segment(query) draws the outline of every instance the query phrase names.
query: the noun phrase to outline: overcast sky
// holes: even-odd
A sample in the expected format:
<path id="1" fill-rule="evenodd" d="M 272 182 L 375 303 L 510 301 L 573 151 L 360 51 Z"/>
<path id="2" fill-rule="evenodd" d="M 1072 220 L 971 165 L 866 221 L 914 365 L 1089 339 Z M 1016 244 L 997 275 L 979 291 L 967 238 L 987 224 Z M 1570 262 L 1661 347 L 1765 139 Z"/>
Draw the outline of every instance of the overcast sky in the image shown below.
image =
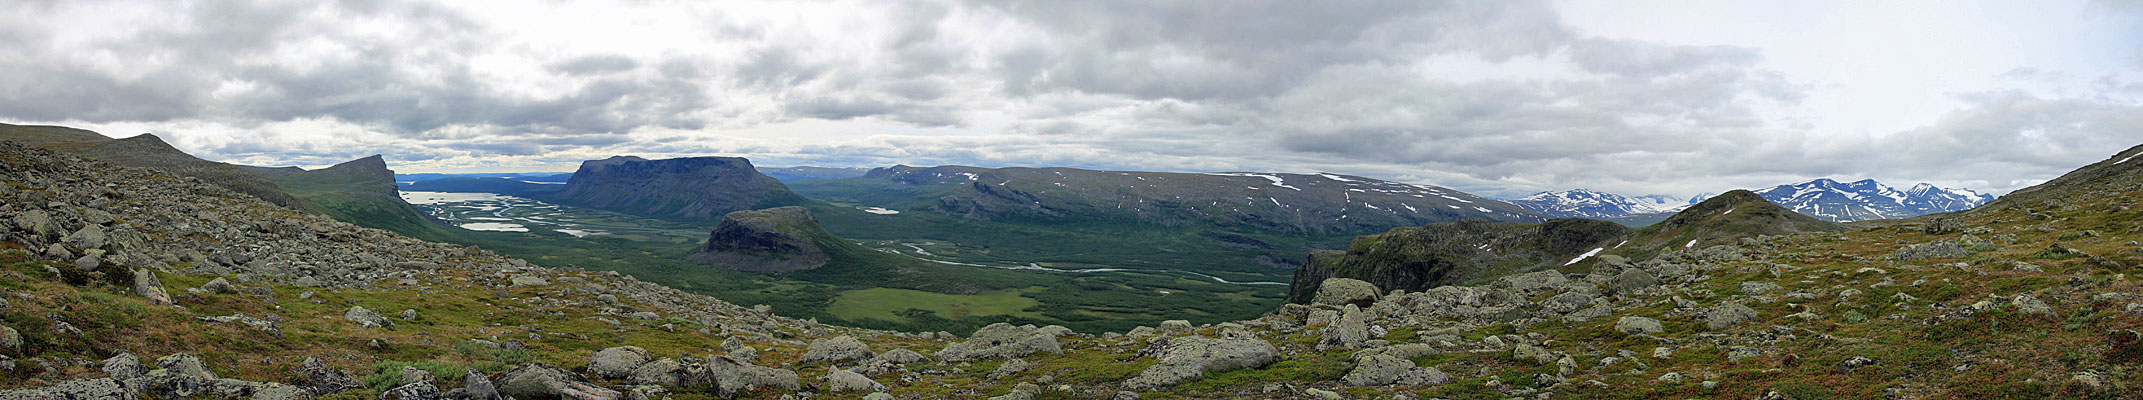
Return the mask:
<path id="1" fill-rule="evenodd" d="M 1641 1 L 1115 1 L 595 2 L 467 1 L 125 2 L 16 0 L 0 11 L 0 122 L 75 125 L 120 138 L 150 131 L 203 158 L 247 164 L 318 166 L 378 153 L 400 172 L 570 171 L 582 160 L 624 154 L 652 157 L 734 154 L 764 166 L 808 165 L 862 167 L 893 165 L 1064 166 L 1125 170 L 1331 172 L 1440 185 L 1498 198 L 1571 188 L 1681 196 L 1831 177 L 1877 179 L 1901 188 L 1921 181 L 1998 193 L 2037 183 L 2143 142 L 2143 2 Z"/>

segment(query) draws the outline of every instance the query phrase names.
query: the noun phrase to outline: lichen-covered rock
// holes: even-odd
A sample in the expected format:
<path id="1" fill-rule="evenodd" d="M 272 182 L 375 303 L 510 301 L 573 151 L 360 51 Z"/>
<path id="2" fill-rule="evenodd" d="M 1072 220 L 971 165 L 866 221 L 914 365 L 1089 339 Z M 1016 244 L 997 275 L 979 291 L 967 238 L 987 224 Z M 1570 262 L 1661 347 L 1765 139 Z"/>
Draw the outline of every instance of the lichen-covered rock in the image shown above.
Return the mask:
<path id="1" fill-rule="evenodd" d="M 683 386 L 682 365 L 677 361 L 667 357 L 641 364 L 633 372 L 631 381 L 637 383 L 645 385 L 658 385 L 674 387 Z"/>
<path id="2" fill-rule="evenodd" d="M 880 354 L 877 359 L 882 360 L 897 365 L 930 361 L 928 357 L 907 349 L 901 348 L 897 348 Z"/>
<path id="3" fill-rule="evenodd" d="M 604 378 L 619 379 L 630 377 L 637 368 L 649 361 L 645 349 L 633 346 L 621 346 L 604 349 L 591 354 L 588 366 L 588 372 Z"/>
<path id="4" fill-rule="evenodd" d="M 1617 275 L 1608 282 L 1608 291 L 1613 294 L 1629 294 L 1637 291 L 1654 287 L 1659 285 L 1659 279 L 1650 273 L 1640 269 L 1628 269 Z"/>
<path id="5" fill-rule="evenodd" d="M 142 296 L 154 305 L 172 305 L 172 299 L 164 289 L 162 284 L 152 270 L 145 268 L 138 268 L 133 270 L 133 289 L 137 294 Z"/>
<path id="6" fill-rule="evenodd" d="M 353 306 L 345 312 L 344 319 L 357 323 L 360 327 L 371 328 L 390 329 L 394 328 L 394 323 L 390 320 L 373 311 L 360 306 Z"/>
<path id="7" fill-rule="evenodd" d="M 865 343 L 849 335 L 842 335 L 827 339 L 814 339 L 809 345 L 805 353 L 799 361 L 807 363 L 811 362 L 830 361 L 838 362 L 856 360 L 867 360 L 876 356 Z"/>
<path id="8" fill-rule="evenodd" d="M 1739 286 L 1740 290 L 1745 294 L 1752 295 L 1763 295 L 1782 290 L 1784 289 L 1780 286 L 1776 284 L 1762 282 L 1742 282 Z"/>
<path id="9" fill-rule="evenodd" d="M 578 374 L 540 363 L 532 363 L 506 371 L 497 381 L 498 394 L 520 398 L 532 398 L 586 400 L 615 400 L 622 397 L 620 392 L 592 384 Z"/>
<path id="10" fill-rule="evenodd" d="M 1756 311 L 1740 304 L 1730 303 L 1725 303 L 1705 310 L 1699 317 L 1712 330 L 1723 330 L 1759 316 Z"/>
<path id="11" fill-rule="evenodd" d="M 379 399 L 384 400 L 436 400 L 441 399 L 441 393 L 432 381 L 417 381 L 387 390 L 389 391 L 380 394 Z"/>
<path id="12" fill-rule="evenodd" d="M 855 391 L 870 392 L 881 392 L 887 390 L 885 386 L 864 375 L 848 370 L 836 368 L 829 368 L 829 372 L 824 376 L 827 386 L 827 390 L 834 393 Z"/>
<path id="13" fill-rule="evenodd" d="M 1315 305 L 1342 305 L 1351 304 L 1362 307 L 1367 307 L 1373 304 L 1378 300 L 1380 293 L 1375 285 L 1365 281 L 1347 278 L 1330 278 L 1323 281 L 1317 290 L 1310 304 Z"/>
<path id="14" fill-rule="evenodd" d="M 1045 352 L 1053 354 L 1063 354 L 1063 350 L 1052 331 L 1040 329 L 1031 325 L 1015 326 L 1005 323 L 995 323 L 977 330 L 967 341 L 951 345 L 935 354 L 937 359 L 944 361 L 951 362 L 1018 357 L 1039 352 Z"/>
<path id="15" fill-rule="evenodd" d="M 1393 385 L 1416 386 L 1445 383 L 1449 381 L 1448 376 L 1436 368 L 1418 368 L 1412 361 L 1388 355 L 1379 354 L 1360 358 L 1353 369 L 1342 378 L 1348 384 L 1356 386 L 1376 386 Z"/>
<path id="16" fill-rule="evenodd" d="M 1656 334 L 1663 331 L 1663 327 L 1660 321 L 1651 318 L 1634 316 L 1626 316 L 1618 319 L 1613 328 L 1618 332 L 1630 335 L 1643 335 Z"/>
<path id="17" fill-rule="evenodd" d="M 136 395 L 125 387 L 117 380 L 110 378 L 95 378 L 61 382 L 47 387 L 6 390 L 0 390 L 0 399 L 19 400 L 129 400 L 137 399 Z"/>
<path id="18" fill-rule="evenodd" d="M 1322 336 L 1318 345 L 1319 349 L 1343 348 L 1348 349 L 1357 349 L 1363 346 L 1370 337 L 1370 330 L 1363 312 L 1358 307 L 1351 305 L 1345 305 L 1340 317 L 1336 321 L 1329 324 L 1320 332 Z"/>
<path id="19" fill-rule="evenodd" d="M 732 357 L 710 355 L 703 363 L 684 365 L 685 387 L 704 383 L 712 385 L 725 396 L 744 390 L 751 390 L 757 388 L 778 388 L 788 390 L 798 390 L 800 383 L 799 375 L 794 371 L 754 365 L 746 361 Z"/>
<path id="20" fill-rule="evenodd" d="M 1219 339 L 1200 337 L 1184 337 L 1170 340 L 1156 357 L 1159 362 L 1125 383 L 1126 388 L 1137 390 L 1170 385 L 1214 372 L 1260 367 L 1279 360 L 1276 348 L 1270 343 L 1256 339 Z"/>
<path id="21" fill-rule="evenodd" d="M 2028 294 L 2022 294 L 2013 299 L 2011 302 L 2016 308 L 2019 313 L 2030 315 L 2058 316 L 2049 304 Z"/>
<path id="22" fill-rule="evenodd" d="M 1009 359 L 1002 363 L 990 373 L 986 377 L 986 379 L 993 380 L 998 380 L 1025 371 L 1030 367 L 1030 363 L 1022 359 L 1014 358 Z"/>
<path id="23" fill-rule="evenodd" d="M 117 355 L 103 360 L 101 369 L 110 377 L 119 381 L 123 382 L 144 376 L 149 370 L 148 366 L 143 365 L 137 356 L 129 352 L 122 352 Z"/>
<path id="24" fill-rule="evenodd" d="M 1954 242 L 1945 240 L 1921 244 L 1910 245 L 1899 249 L 1889 257 L 1890 258 L 1903 261 L 1907 261 L 1937 258 L 1951 258 L 1964 257 L 1970 254 L 1965 249 Z"/>
<path id="25" fill-rule="evenodd" d="M 339 393 L 364 387 L 361 382 L 342 371 L 328 367 L 318 359 L 308 356 L 300 365 L 297 371 L 297 384 L 305 388 L 315 395 L 322 396 Z"/>

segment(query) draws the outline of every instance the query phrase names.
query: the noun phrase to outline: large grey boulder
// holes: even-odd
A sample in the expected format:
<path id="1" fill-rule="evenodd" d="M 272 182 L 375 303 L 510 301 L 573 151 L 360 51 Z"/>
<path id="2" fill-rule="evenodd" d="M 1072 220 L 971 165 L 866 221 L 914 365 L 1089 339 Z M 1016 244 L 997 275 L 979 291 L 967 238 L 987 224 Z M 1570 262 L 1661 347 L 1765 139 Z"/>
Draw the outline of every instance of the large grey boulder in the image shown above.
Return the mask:
<path id="1" fill-rule="evenodd" d="M 824 377 L 827 387 L 827 391 L 836 393 L 853 391 L 868 392 L 881 392 L 887 390 L 885 386 L 859 373 L 849 370 L 829 367 L 829 371 Z"/>
<path id="2" fill-rule="evenodd" d="M 1569 280 L 1562 273 L 1552 270 L 1547 270 L 1523 274 L 1506 276 L 1497 280 L 1493 286 L 1529 294 L 1534 292 L 1567 286 Z"/>
<path id="3" fill-rule="evenodd" d="M 449 399 L 470 400 L 503 400 L 495 385 L 488 377 L 471 367 L 465 373 L 462 388 L 456 388 L 446 393 L 442 396 Z"/>
<path id="4" fill-rule="evenodd" d="M 125 387 L 117 380 L 110 378 L 96 378 L 61 382 L 47 387 L 6 390 L 0 390 L 0 399 L 17 400 L 130 400 L 137 399 L 136 395 Z"/>
<path id="5" fill-rule="evenodd" d="M 13 351 L 20 350 L 23 345 L 23 339 L 18 331 L 10 327 L 4 326 L 0 326 L 0 350 Z"/>
<path id="6" fill-rule="evenodd" d="M 316 358 L 309 357 L 302 361 L 297 371 L 297 384 L 307 389 L 316 396 L 322 396 L 339 393 L 364 387 L 362 383 L 345 372 L 327 366 Z"/>
<path id="7" fill-rule="evenodd" d="M 1214 372 L 1266 366 L 1279 359 L 1276 348 L 1268 342 L 1257 339 L 1219 339 L 1200 337 L 1184 337 L 1170 340 L 1156 356 L 1159 362 L 1125 383 L 1126 388 L 1138 390 L 1170 385 Z"/>
<path id="8" fill-rule="evenodd" d="M 1921 244 L 1910 245 L 1899 249 L 1889 257 L 1897 260 L 1906 261 L 1936 258 L 1956 258 L 1970 255 L 1964 248 L 1952 241 L 1945 240 Z"/>
<path id="9" fill-rule="evenodd" d="M 85 250 L 92 249 L 102 249 L 106 243 L 107 236 L 100 225 L 92 224 L 88 224 L 79 230 L 63 239 L 64 242 Z"/>
<path id="10" fill-rule="evenodd" d="M 683 386 L 682 365 L 677 361 L 667 357 L 642 364 L 633 371 L 631 381 L 642 385 L 657 385 L 673 387 Z"/>
<path id="11" fill-rule="evenodd" d="M 1329 324 L 1320 331 L 1322 337 L 1318 345 L 1319 350 L 1335 348 L 1356 349 L 1361 347 L 1370 339 L 1371 334 L 1364 314 L 1357 306 L 1350 304 L 1345 306 L 1340 316 L 1336 321 Z"/>
<path id="12" fill-rule="evenodd" d="M 1351 304 L 1362 307 L 1367 307 L 1375 303 L 1378 299 L 1380 294 L 1376 286 L 1368 282 L 1360 280 L 1347 278 L 1331 278 L 1323 281 L 1320 285 L 1311 301 L 1311 305 L 1342 305 Z"/>
<path id="13" fill-rule="evenodd" d="M 169 305 L 174 303 L 157 277 L 152 270 L 145 268 L 138 268 L 133 270 L 133 290 L 154 305 Z"/>
<path id="14" fill-rule="evenodd" d="M 929 358 L 913 351 L 902 348 L 897 348 L 878 355 L 877 359 L 882 360 L 897 365 L 925 362 L 929 361 Z"/>
<path id="15" fill-rule="evenodd" d="M 1745 294 L 1750 295 L 1763 295 L 1783 290 L 1780 285 L 1764 282 L 1742 282 L 1739 286 L 1740 290 Z"/>
<path id="16" fill-rule="evenodd" d="M 565 370 L 539 363 L 532 363 L 508 371 L 500 376 L 497 382 L 498 393 L 504 396 L 510 396 L 518 398 L 584 400 L 615 400 L 621 398 L 621 393 L 589 383 L 581 376 Z"/>
<path id="17" fill-rule="evenodd" d="M 102 369 L 111 378 L 123 382 L 144 376 L 150 370 L 140 360 L 137 356 L 129 352 L 122 352 L 117 355 L 106 359 L 101 363 Z"/>
<path id="18" fill-rule="evenodd" d="M 1659 279 L 1650 273 L 1640 269 L 1633 269 L 1626 270 L 1612 278 L 1608 284 L 1609 292 L 1613 294 L 1627 294 L 1660 285 Z"/>
<path id="19" fill-rule="evenodd" d="M 995 323 L 977 330 L 967 341 L 951 345 L 936 353 L 936 358 L 943 361 L 951 362 L 1018 357 L 1039 352 L 1062 354 L 1063 350 L 1057 340 L 1056 331 L 1037 328 L 1031 325 L 1015 326 L 1005 323 Z"/>
<path id="20" fill-rule="evenodd" d="M 744 360 L 732 357 L 710 355 L 703 364 L 686 364 L 684 374 L 686 387 L 703 383 L 712 385 L 726 397 L 738 391 L 760 388 L 777 388 L 794 391 L 800 387 L 799 375 L 794 371 L 754 365 Z"/>
<path id="21" fill-rule="evenodd" d="M 377 313 L 365 308 L 361 306 L 353 306 L 345 312 L 344 319 L 357 323 L 361 327 L 371 328 L 390 329 L 394 328 L 393 322 Z"/>
<path id="22" fill-rule="evenodd" d="M 588 366 L 588 372 L 601 377 L 613 379 L 629 378 L 638 367 L 650 360 L 644 349 L 633 346 L 621 346 L 604 349 L 591 354 Z"/>
<path id="23" fill-rule="evenodd" d="M 1450 380 L 1444 372 L 1432 367 L 1418 369 L 1412 361 L 1388 355 L 1377 354 L 1360 358 L 1354 368 L 1342 378 L 1349 384 L 1356 386 L 1377 386 L 1392 385 L 1415 386 L 1446 383 Z"/>
<path id="24" fill-rule="evenodd" d="M 1699 317 L 1712 330 L 1721 330 L 1726 329 L 1759 316 L 1756 311 L 1740 304 L 1730 303 L 1726 303 L 1704 310 Z"/>
<path id="25" fill-rule="evenodd" d="M 1614 329 L 1619 332 L 1630 335 L 1651 334 L 1657 334 L 1663 331 L 1663 327 L 1660 321 L 1651 318 L 1634 316 L 1627 316 L 1619 318 L 1614 325 Z"/>
<path id="26" fill-rule="evenodd" d="M 384 400 L 440 400 L 442 395 L 432 381 L 417 381 L 390 389 L 380 394 L 379 399 Z"/>
<path id="27" fill-rule="evenodd" d="M 867 360 L 876 356 L 865 343 L 849 335 L 841 335 L 830 339 L 814 339 L 809 345 L 805 353 L 799 361 L 804 362 L 834 361 Z"/>

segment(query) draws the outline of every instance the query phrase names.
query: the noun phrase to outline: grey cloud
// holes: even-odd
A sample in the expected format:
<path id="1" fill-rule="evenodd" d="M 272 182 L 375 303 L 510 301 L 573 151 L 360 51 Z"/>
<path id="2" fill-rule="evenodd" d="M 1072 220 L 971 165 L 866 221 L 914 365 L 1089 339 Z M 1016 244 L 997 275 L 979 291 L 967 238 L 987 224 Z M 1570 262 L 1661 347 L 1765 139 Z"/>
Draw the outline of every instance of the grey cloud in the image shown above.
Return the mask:
<path id="1" fill-rule="evenodd" d="M 549 67 L 554 71 L 576 75 L 597 75 L 635 70 L 639 64 L 631 58 L 618 55 L 586 55 L 551 64 Z"/>

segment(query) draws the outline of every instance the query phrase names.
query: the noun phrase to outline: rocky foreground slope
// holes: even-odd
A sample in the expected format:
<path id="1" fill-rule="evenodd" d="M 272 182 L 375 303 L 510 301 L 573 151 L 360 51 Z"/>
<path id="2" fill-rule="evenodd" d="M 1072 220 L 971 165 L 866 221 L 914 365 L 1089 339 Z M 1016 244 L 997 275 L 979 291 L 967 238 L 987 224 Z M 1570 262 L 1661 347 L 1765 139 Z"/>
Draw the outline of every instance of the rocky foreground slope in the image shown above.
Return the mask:
<path id="1" fill-rule="evenodd" d="M 539 267 L 472 248 L 427 243 L 284 209 L 201 182 L 0 142 L 0 235 L 0 356 L 0 398 L 59 399 L 100 398 L 576 398 L 1146 398 L 2134 398 L 2143 354 L 2143 299 L 2129 274 L 2143 261 L 2133 237 L 2143 233 L 2133 166 L 2107 163 L 2070 187 L 2030 191 L 2063 194 L 1988 210 L 1831 233 L 1810 233 L 1668 248 L 1645 260 L 1603 254 L 1584 272 L 1541 271 L 1490 279 L 1479 285 L 1393 291 L 1348 278 L 1323 281 L 1307 304 L 1287 305 L 1259 319 L 1207 325 L 1174 321 L 1124 332 L 1076 333 L 1057 327 L 994 325 L 963 336 L 849 329 L 791 320 L 611 274 Z"/>

